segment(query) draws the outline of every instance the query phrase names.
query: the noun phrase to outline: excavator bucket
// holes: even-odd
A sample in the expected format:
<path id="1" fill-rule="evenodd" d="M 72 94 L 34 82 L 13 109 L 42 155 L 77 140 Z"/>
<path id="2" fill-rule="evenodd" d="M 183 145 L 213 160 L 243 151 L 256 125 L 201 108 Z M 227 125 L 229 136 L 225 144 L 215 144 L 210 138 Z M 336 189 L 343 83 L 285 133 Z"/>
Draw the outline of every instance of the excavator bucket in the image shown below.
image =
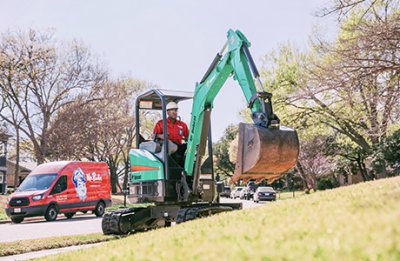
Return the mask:
<path id="1" fill-rule="evenodd" d="M 265 179 L 270 183 L 279 178 L 287 171 L 291 169 L 296 163 L 299 153 L 299 142 L 297 134 L 294 129 L 284 126 L 277 128 L 266 128 L 250 124 L 240 123 L 239 128 L 238 149 L 237 160 L 234 174 L 231 179 L 231 184 L 239 180 L 243 180 L 246 184 L 249 180 L 254 179 L 255 183 L 259 183 Z"/>

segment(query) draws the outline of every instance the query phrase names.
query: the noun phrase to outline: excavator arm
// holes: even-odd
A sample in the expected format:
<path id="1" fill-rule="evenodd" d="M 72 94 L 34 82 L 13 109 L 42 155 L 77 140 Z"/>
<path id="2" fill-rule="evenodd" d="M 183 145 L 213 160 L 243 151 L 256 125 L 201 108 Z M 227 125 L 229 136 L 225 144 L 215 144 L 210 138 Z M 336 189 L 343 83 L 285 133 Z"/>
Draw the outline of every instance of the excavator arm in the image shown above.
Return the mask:
<path id="1" fill-rule="evenodd" d="M 271 177 L 272 172 L 275 177 L 293 167 L 297 159 L 298 153 L 298 140 L 296 132 L 291 129 L 285 129 L 285 134 L 281 131 L 279 118 L 273 113 L 271 100 L 272 94 L 264 91 L 258 72 L 249 51 L 250 43 L 240 31 L 229 30 L 227 34 L 227 42 L 222 49 L 216 56 L 200 83 L 196 83 L 192 110 L 190 131 L 185 162 L 185 175 L 193 177 L 192 190 L 196 194 L 199 182 L 201 159 L 205 152 L 207 137 L 209 131 L 210 117 L 214 100 L 227 79 L 231 75 L 239 84 L 245 97 L 252 114 L 254 125 L 242 124 L 239 129 L 239 154 L 240 158 L 236 165 L 234 179 L 250 179 L 255 177 L 258 181 Z M 262 153 L 275 154 L 272 158 L 278 158 L 278 161 L 285 161 L 285 167 L 276 168 L 277 162 L 271 161 L 258 163 Z M 243 160 L 247 157 L 250 143 L 250 152 L 258 149 L 253 156 L 255 163 L 249 168 Z M 257 93 L 254 77 L 258 82 L 263 91 Z M 282 148 L 285 152 L 278 150 L 282 146 L 287 148 Z M 255 173 L 251 173 L 251 169 L 256 169 Z M 226 48 L 228 48 L 227 52 L 223 55 Z M 263 146 L 270 143 L 270 146 Z M 266 132 L 268 137 L 264 137 Z M 288 156 L 287 151 L 291 151 Z"/>

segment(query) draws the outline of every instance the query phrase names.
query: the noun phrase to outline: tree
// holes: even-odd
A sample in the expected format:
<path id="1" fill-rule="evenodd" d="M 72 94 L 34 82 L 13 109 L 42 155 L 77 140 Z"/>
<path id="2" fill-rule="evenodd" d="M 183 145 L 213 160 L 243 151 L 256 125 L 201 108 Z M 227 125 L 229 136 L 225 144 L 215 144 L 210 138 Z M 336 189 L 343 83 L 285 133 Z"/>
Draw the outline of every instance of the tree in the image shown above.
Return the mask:
<path id="1" fill-rule="evenodd" d="M 356 144 L 345 138 L 340 133 L 336 132 L 328 137 L 327 137 L 325 145 L 325 154 L 332 158 L 336 163 L 335 174 L 341 174 L 347 176 L 357 174 L 361 174 L 363 181 L 371 180 L 377 178 L 368 168 L 366 162 L 369 155 L 368 153 Z"/>
<path id="2" fill-rule="evenodd" d="M 362 9 L 361 18 L 379 15 L 380 11 L 388 12 L 392 8 L 397 8 L 399 3 L 395 0 L 334 0 L 326 7 L 321 9 L 319 13 L 320 16 L 337 15 L 338 20 L 340 21 L 345 19 L 352 14 L 352 12 Z"/>
<path id="3" fill-rule="evenodd" d="M 48 152 L 48 133 L 53 116 L 63 107 L 83 95 L 91 100 L 96 99 L 97 88 L 106 77 L 107 73 L 91 55 L 89 49 L 78 42 L 64 43 L 56 41 L 52 32 L 39 32 L 31 29 L 25 32 L 8 32 L 2 35 L 0 41 L 0 86 L 3 95 L 4 107 L 0 115 L 1 119 L 14 126 L 31 141 L 35 157 L 38 163 L 43 163 Z M 17 122 L 9 115 L 17 115 L 21 117 Z"/>
<path id="4" fill-rule="evenodd" d="M 394 176 L 400 174 L 400 129 L 395 131 L 385 139 L 382 142 L 379 147 L 375 150 L 371 157 L 371 161 L 372 167 L 375 172 L 380 173 L 383 168 L 387 168 L 388 176 Z"/>
<path id="5" fill-rule="evenodd" d="M 314 37 L 313 48 L 307 54 L 301 53 L 287 45 L 282 47 L 278 56 L 273 56 L 271 60 L 273 66 L 265 71 L 264 76 L 266 80 L 267 86 L 271 86 L 277 96 L 274 101 L 279 115 L 284 114 L 283 120 L 290 118 L 295 120 L 290 122 L 297 130 L 306 130 L 299 132 L 302 139 L 314 136 L 317 128 L 328 134 L 337 133 L 341 136 L 345 146 L 356 146 L 354 151 L 345 151 L 349 156 L 358 161 L 364 159 L 373 152 L 386 137 L 390 126 L 396 123 L 399 119 L 399 106 L 400 96 L 399 73 L 400 44 L 399 31 L 400 17 L 394 9 L 384 9 L 385 5 L 372 7 L 374 14 L 367 10 L 358 9 L 342 20 L 339 36 L 335 43 L 330 43 L 323 41 L 318 37 Z M 368 179 L 375 178 L 375 175 L 363 174 Z M 385 168 L 383 167 L 379 176 L 385 176 Z M 352 157 L 353 152 L 357 152 L 357 157 Z M 360 172 L 365 171 L 360 163 Z"/>
<path id="6" fill-rule="evenodd" d="M 332 176 L 334 172 L 335 163 L 326 155 L 325 147 L 327 136 L 319 136 L 314 138 L 311 140 L 306 140 L 301 142 L 301 146 L 299 159 L 296 165 L 297 170 L 301 179 L 303 180 L 305 187 L 309 190 L 313 189 L 314 191 L 316 188 L 317 180 L 328 176 Z"/>
<path id="7" fill-rule="evenodd" d="M 5 114 L 8 115 L 8 122 L 12 127 L 15 134 L 15 140 L 16 138 L 15 147 L 15 159 L 14 182 L 14 188 L 18 187 L 19 175 L 20 149 L 20 131 L 19 129 L 23 120 L 20 113 L 19 112 L 17 106 L 13 102 L 11 98 L 3 92 L 2 93 L 2 101 L 0 105 L 0 114 L 1 116 L 1 112 L 6 110 L 9 112 Z"/>
<path id="8" fill-rule="evenodd" d="M 314 76 L 310 79 L 314 84 L 314 93 L 331 96 L 336 105 L 328 104 L 319 100 L 320 107 L 326 106 L 324 110 L 332 119 L 334 114 L 340 113 L 344 116 L 336 116 L 336 125 L 327 117 L 327 124 L 350 139 L 363 150 L 360 154 L 372 155 L 387 137 L 389 126 L 399 121 L 400 86 L 399 81 L 400 64 L 399 62 L 400 54 L 399 48 L 400 44 L 399 30 L 400 18 L 396 4 L 391 1 L 373 1 L 377 3 L 369 3 L 367 8 L 361 6 L 343 20 L 340 34 L 337 43 L 333 45 L 319 44 L 325 59 L 313 68 Z M 386 167 L 381 165 L 377 174 L 365 175 L 371 178 L 386 176 Z M 363 1 L 364 5 L 369 1 Z M 314 96 L 313 100 L 318 100 Z"/>
<path id="9" fill-rule="evenodd" d="M 231 142 L 236 138 L 238 131 L 238 126 L 233 125 L 229 125 L 225 130 L 222 138 L 218 142 L 214 143 L 213 148 L 213 153 L 216 159 L 215 166 L 215 170 L 225 176 L 232 176 L 235 168 L 235 164 L 230 161 L 229 150 Z"/>
<path id="10" fill-rule="evenodd" d="M 130 79 L 120 79 L 115 81 L 106 81 L 103 86 L 99 88 L 101 99 L 89 102 L 86 102 L 86 98 L 77 100 L 60 110 L 55 118 L 51 123 L 52 127 L 49 132 L 49 141 L 50 153 L 49 157 L 53 159 L 67 159 L 99 161 L 106 161 L 109 167 L 111 176 L 112 193 L 117 193 L 117 187 L 121 188 L 118 181 L 119 176 L 124 175 L 123 189 L 126 189 L 129 171 L 128 153 L 135 137 L 135 123 L 133 111 L 134 97 L 137 92 L 143 90 L 147 84 L 141 81 Z"/>

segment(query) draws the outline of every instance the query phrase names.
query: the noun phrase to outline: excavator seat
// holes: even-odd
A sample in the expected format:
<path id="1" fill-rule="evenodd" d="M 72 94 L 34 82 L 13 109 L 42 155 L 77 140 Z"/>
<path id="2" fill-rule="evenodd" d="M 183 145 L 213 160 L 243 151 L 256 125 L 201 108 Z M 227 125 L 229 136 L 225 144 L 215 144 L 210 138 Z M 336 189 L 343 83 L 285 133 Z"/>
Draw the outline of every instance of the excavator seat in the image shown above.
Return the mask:
<path id="1" fill-rule="evenodd" d="M 161 144 L 157 142 L 153 141 L 146 141 L 139 144 L 139 149 L 147 150 L 148 151 L 152 153 L 159 153 L 161 150 Z"/>
<path id="2" fill-rule="evenodd" d="M 239 128 L 238 150 L 236 166 L 234 174 L 231 179 L 231 184 L 240 179 L 246 183 L 250 180 L 255 180 L 256 183 L 259 183 L 265 179 L 270 183 L 279 178 L 286 172 L 292 168 L 296 163 L 299 153 L 299 142 L 297 134 L 295 130 L 291 128 L 282 125 L 276 128 L 267 128 L 250 124 L 240 123 Z"/>
<path id="3" fill-rule="evenodd" d="M 154 154 L 160 159 L 163 161 L 164 161 L 164 148 L 159 142 L 153 141 L 148 141 L 140 143 L 139 148 L 140 149 L 146 150 Z M 170 141 L 168 141 L 168 155 L 170 155 L 174 153 L 178 150 L 178 146 L 174 143 Z"/>

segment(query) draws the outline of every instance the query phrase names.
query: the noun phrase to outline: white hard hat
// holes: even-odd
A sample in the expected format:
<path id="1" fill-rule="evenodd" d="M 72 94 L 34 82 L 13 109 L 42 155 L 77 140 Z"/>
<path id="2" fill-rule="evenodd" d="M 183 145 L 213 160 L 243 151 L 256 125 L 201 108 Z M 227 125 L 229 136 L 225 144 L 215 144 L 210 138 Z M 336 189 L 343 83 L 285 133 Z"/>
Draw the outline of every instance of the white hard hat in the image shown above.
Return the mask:
<path id="1" fill-rule="evenodd" d="M 174 102 L 169 102 L 166 106 L 166 110 L 174 109 L 178 109 L 178 105 Z"/>

